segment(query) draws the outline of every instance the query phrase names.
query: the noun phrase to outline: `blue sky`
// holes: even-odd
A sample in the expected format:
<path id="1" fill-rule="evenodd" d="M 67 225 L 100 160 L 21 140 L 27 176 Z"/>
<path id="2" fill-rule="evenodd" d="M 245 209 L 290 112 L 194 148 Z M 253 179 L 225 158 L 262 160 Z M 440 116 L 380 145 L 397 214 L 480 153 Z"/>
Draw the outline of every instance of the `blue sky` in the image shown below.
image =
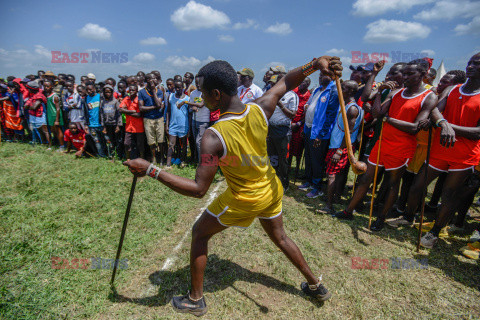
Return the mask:
<path id="1" fill-rule="evenodd" d="M 347 70 L 352 58 L 352 50 L 367 53 L 400 51 L 404 53 L 425 53 L 434 58 L 434 68 L 443 60 L 447 70 L 456 69 L 464 70 L 469 57 L 480 50 L 480 0 L 409 0 L 303 1 L 248 0 L 142 1 L 48 1 L 20 1 L 4 3 L 0 15 L 4 31 L 0 46 L 0 76 L 14 75 L 20 77 L 33 73 L 40 69 L 74 74 L 78 77 L 89 72 L 94 72 L 99 80 L 112 76 L 131 74 L 141 71 L 161 70 L 163 79 L 188 71 L 195 72 L 205 63 L 214 59 L 227 59 L 237 70 L 248 66 L 256 72 L 255 82 L 260 85 L 263 74 L 269 66 L 283 64 L 289 69 L 301 65 L 315 57 L 326 54 L 339 55 Z M 89 52 L 97 49 L 105 53 L 128 53 L 128 62 L 124 64 L 114 63 L 87 63 L 52 63 L 51 51 L 59 51 L 71 54 L 75 52 Z M 346 69 L 345 78 L 350 75 Z"/>

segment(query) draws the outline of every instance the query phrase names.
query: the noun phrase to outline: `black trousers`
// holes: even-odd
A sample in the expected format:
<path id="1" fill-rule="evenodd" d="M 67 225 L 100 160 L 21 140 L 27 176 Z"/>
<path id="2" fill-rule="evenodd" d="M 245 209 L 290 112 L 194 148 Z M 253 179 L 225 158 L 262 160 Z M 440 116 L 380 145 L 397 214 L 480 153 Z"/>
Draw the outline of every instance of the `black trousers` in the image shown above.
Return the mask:
<path id="1" fill-rule="evenodd" d="M 288 185 L 288 161 L 287 157 L 288 149 L 288 145 L 290 138 L 289 136 L 277 137 L 273 137 L 267 136 L 267 151 L 271 164 L 276 171 L 276 173 L 285 189 Z"/>

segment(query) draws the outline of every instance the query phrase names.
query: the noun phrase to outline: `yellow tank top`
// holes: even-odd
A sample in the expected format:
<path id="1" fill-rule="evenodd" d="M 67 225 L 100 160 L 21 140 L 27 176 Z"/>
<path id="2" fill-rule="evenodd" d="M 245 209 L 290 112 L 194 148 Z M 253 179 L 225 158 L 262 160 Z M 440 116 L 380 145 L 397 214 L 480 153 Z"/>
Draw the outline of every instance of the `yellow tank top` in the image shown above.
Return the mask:
<path id="1" fill-rule="evenodd" d="M 283 195 L 283 188 L 280 181 L 277 177 L 275 171 L 270 163 L 278 159 L 269 159 L 267 152 L 266 139 L 268 131 L 268 121 L 261 107 L 254 103 L 250 103 L 243 114 L 219 120 L 210 128 L 219 138 L 223 143 L 224 153 L 219 162 L 220 167 L 226 179 L 230 191 L 235 199 L 242 201 L 253 202 L 261 200 L 270 201 L 279 196 Z"/>

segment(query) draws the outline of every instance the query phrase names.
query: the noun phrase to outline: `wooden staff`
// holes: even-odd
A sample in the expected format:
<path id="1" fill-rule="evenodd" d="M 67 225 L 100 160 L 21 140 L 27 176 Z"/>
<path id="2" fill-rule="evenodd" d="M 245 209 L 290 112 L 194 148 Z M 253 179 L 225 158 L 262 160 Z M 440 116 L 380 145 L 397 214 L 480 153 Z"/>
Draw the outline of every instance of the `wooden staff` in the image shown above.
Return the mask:
<path id="1" fill-rule="evenodd" d="M 418 237 L 417 247 L 416 251 L 419 252 L 420 248 L 420 244 L 422 232 L 422 228 L 424 216 L 425 203 L 425 199 L 427 194 L 427 187 L 428 187 L 427 183 L 428 169 L 430 157 L 430 153 L 432 138 L 432 127 L 430 127 L 429 130 L 428 142 L 427 149 L 427 153 L 425 170 L 424 181 L 423 197 L 421 209 L 419 228 Z"/>
<path id="2" fill-rule="evenodd" d="M 364 119 L 362 119 L 362 123 L 361 127 L 360 138 L 359 150 L 358 161 L 360 161 L 362 155 L 361 155 L 363 139 L 364 123 Z M 358 175 L 355 175 L 352 191 L 352 198 L 354 193 L 355 189 L 355 186 L 357 181 Z"/>
<path id="3" fill-rule="evenodd" d="M 382 141 L 383 131 L 383 124 L 384 122 L 382 118 L 381 130 L 378 142 L 378 147 L 376 163 L 374 178 L 373 185 L 371 201 L 370 205 L 369 218 L 368 229 L 370 229 L 371 225 L 372 215 L 374 202 L 376 190 L 377 179 L 379 163 L 380 154 Z"/>
<path id="4" fill-rule="evenodd" d="M 366 172 L 367 166 L 364 162 L 358 161 L 355 157 L 353 150 L 350 133 L 344 100 L 339 78 L 335 77 L 338 94 L 343 123 L 344 125 L 345 140 L 347 148 L 347 153 L 349 161 L 352 167 L 352 171 L 356 174 L 362 174 Z"/>

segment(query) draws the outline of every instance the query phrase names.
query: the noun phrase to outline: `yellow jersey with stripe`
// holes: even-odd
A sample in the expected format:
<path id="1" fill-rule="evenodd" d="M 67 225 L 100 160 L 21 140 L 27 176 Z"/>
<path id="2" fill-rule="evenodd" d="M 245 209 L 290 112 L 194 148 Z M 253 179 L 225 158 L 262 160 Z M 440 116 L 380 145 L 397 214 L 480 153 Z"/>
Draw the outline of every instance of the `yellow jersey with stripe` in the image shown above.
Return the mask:
<path id="1" fill-rule="evenodd" d="M 213 131 L 222 142 L 224 152 L 219 161 L 219 165 L 226 179 L 228 188 L 208 209 L 212 215 L 218 217 L 229 211 L 235 211 L 235 221 L 241 219 L 242 212 L 246 214 L 260 216 L 264 213 L 268 212 L 267 218 L 277 215 L 281 212 L 281 202 L 283 195 L 283 187 L 270 162 L 278 159 L 269 159 L 267 152 L 266 140 L 268 131 L 268 121 L 262 108 L 256 104 L 250 102 L 242 114 L 221 119 L 208 129 Z M 222 221 L 222 224 L 231 225 Z M 241 226 L 246 226 L 242 222 Z"/>

